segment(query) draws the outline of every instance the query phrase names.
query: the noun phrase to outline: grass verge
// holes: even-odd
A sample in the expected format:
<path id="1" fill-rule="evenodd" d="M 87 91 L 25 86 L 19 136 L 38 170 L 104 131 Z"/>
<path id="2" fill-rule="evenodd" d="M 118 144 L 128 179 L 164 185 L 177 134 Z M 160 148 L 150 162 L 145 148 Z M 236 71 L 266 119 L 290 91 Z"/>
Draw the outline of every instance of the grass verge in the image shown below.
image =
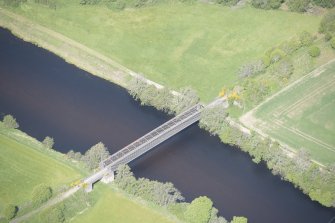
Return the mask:
<path id="1" fill-rule="evenodd" d="M 18 130 L 5 128 L 0 121 L 0 179 L 0 207 L 3 207 L 5 204 L 12 203 L 16 205 L 22 205 L 31 199 L 31 193 L 34 187 L 39 184 L 44 183 L 51 186 L 56 192 L 61 189 L 64 185 L 68 185 L 73 181 L 82 177 L 83 173 L 81 170 L 69 161 L 64 159 L 64 155 L 54 151 L 48 150 L 42 146 L 42 144 L 33 138 Z"/>

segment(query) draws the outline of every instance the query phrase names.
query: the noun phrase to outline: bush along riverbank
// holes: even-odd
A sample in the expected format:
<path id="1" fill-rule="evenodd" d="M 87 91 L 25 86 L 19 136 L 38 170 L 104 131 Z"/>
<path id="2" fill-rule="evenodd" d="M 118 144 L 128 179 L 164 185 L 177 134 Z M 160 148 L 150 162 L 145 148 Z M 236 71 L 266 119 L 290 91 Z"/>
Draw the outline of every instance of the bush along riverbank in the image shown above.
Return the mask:
<path id="1" fill-rule="evenodd" d="M 143 178 L 136 179 L 130 169 L 128 165 L 120 165 L 116 172 L 116 177 L 114 183 L 118 188 L 131 195 L 144 200 L 165 209 L 171 214 L 175 215 L 181 222 L 196 223 L 229 223 L 224 217 L 218 215 L 218 210 L 213 206 L 213 202 L 207 196 L 201 196 L 194 199 L 191 203 L 183 202 L 184 198 L 179 191 L 175 188 L 173 184 L 168 182 L 164 183 Z M 229 222 L 234 223 L 247 223 L 247 218 L 243 217 L 235 217 Z"/>
<path id="2" fill-rule="evenodd" d="M 201 196 L 195 199 L 190 203 L 184 202 L 184 198 L 171 182 L 163 183 L 143 178 L 136 179 L 128 166 L 122 165 L 116 170 L 116 178 L 113 185 L 126 195 L 127 199 L 135 202 L 139 199 L 143 201 L 140 205 L 147 207 L 152 210 L 157 209 L 160 214 L 168 218 L 178 219 L 177 222 L 200 223 L 225 223 L 229 222 L 225 218 L 218 216 L 218 210 L 213 206 L 213 202 L 207 197 Z M 61 158 L 63 164 L 82 172 L 83 176 L 99 168 L 99 163 L 110 155 L 106 146 L 101 141 L 90 148 L 83 155 L 79 152 L 69 151 L 66 155 L 53 150 L 53 141 L 52 137 L 46 137 L 43 142 L 39 142 L 27 135 L 17 129 L 19 125 L 15 118 L 10 115 L 6 115 L 0 125 L 0 135 L 10 136 L 13 140 L 22 141 L 31 146 L 43 155 L 51 156 L 49 163 L 56 162 Z M 90 195 L 79 189 L 74 195 L 39 212 L 24 219 L 28 222 L 64 222 L 69 221 L 78 215 L 94 206 L 102 196 Z M 7 204 L 0 216 L 0 221 L 6 222 L 17 216 L 19 217 L 31 212 L 46 204 L 46 202 L 72 187 L 80 185 L 79 174 L 69 180 L 63 185 L 58 185 L 62 190 L 54 190 L 46 183 L 36 185 L 32 191 L 31 201 L 26 206 L 19 205 Z M 243 217 L 234 217 L 231 222 L 247 222 L 247 218 Z M 29 166 L 24 165 L 26 173 L 34 169 Z M 9 172 L 10 168 L 3 170 Z M 49 178 L 46 182 L 51 183 Z M 106 191 L 100 192 L 105 193 Z"/>
<path id="3" fill-rule="evenodd" d="M 309 196 L 312 200 L 317 201 L 321 204 L 328 207 L 335 207 L 335 164 L 323 168 L 311 161 L 309 154 L 306 151 L 302 150 L 295 154 L 287 150 L 277 142 L 265 138 L 252 131 L 250 135 L 236 126 L 231 125 L 227 118 L 229 116 L 226 110 L 226 106 L 220 104 L 208 107 L 203 111 L 199 126 L 209 132 L 210 134 L 219 136 L 222 142 L 230 145 L 239 147 L 243 151 L 249 153 L 255 163 L 265 162 L 274 175 L 278 175 L 284 180 L 291 182 L 296 187 Z M 175 96 L 166 89 L 158 89 L 153 86 L 137 80 L 133 80 L 129 86 L 131 86 L 129 92 L 136 100 L 140 100 L 142 105 L 152 106 L 158 109 L 172 114 L 177 113 L 197 102 L 194 91 L 189 90 L 185 92 L 192 92 L 192 99 L 186 100 L 187 94 L 183 94 L 184 97 L 179 98 L 181 102 L 178 107 L 178 96 Z"/>
<path id="4" fill-rule="evenodd" d="M 219 136 L 222 142 L 230 145 L 239 147 L 241 150 L 249 153 L 255 163 L 265 162 L 274 175 L 278 175 L 284 180 L 291 182 L 296 187 L 309 196 L 312 200 L 317 201 L 323 205 L 329 207 L 335 207 L 335 164 L 323 168 L 311 161 L 309 154 L 303 150 L 298 151 L 296 154 L 290 153 L 277 143 L 267 138 L 265 140 L 259 135 L 254 132 L 250 134 L 241 131 L 240 129 L 229 124 L 226 118 L 228 115 L 222 105 L 207 108 L 203 111 L 199 126 L 208 131 L 213 135 Z"/>

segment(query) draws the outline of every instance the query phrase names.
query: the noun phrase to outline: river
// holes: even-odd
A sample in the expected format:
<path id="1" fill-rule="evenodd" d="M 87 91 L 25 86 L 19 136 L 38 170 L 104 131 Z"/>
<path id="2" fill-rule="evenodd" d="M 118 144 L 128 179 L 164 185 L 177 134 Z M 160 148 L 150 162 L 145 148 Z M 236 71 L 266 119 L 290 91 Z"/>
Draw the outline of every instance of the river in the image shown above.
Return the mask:
<path id="1" fill-rule="evenodd" d="M 11 114 L 18 120 L 21 130 L 40 140 L 47 136 L 52 136 L 55 140 L 55 148 L 61 152 L 66 152 L 72 149 L 83 153 L 94 144 L 101 141 L 108 147 L 112 154 L 139 137 L 166 121 L 171 117 L 150 107 L 143 107 L 131 98 L 125 89 L 94 76 L 67 63 L 62 59 L 47 51 L 17 38 L 6 30 L 0 28 L 0 116 Z M 130 165 L 137 177 L 145 177 L 162 181 L 171 181 L 181 191 L 188 201 L 198 196 L 203 195 L 210 197 L 223 216 L 230 220 L 234 216 L 247 216 L 250 223 L 329 223 L 335 215 L 335 208 L 326 208 L 311 200 L 291 184 L 283 181 L 277 176 L 272 175 L 270 171 L 262 164 L 257 165 L 252 162 L 250 156 L 236 148 L 224 144 L 216 137 L 211 136 L 195 124 L 168 140 L 140 158 L 134 161 Z"/>

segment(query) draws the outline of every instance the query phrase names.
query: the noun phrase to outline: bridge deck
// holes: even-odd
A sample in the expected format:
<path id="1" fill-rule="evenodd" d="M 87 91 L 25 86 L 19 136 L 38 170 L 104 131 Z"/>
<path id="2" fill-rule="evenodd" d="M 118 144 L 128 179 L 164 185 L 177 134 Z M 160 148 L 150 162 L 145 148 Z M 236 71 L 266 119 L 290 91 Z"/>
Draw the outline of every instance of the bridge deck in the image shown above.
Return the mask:
<path id="1" fill-rule="evenodd" d="M 131 154 L 135 153 L 135 152 L 149 143 L 170 131 L 183 123 L 188 121 L 195 116 L 200 116 L 200 112 L 203 106 L 198 104 L 180 114 L 156 128 L 150 132 L 125 147 L 112 155 L 107 159 L 101 163 L 100 168 L 104 168 L 108 166 L 113 166 L 120 165 L 123 159 Z M 194 122 L 189 124 L 192 124 L 200 119 L 198 117 Z"/>

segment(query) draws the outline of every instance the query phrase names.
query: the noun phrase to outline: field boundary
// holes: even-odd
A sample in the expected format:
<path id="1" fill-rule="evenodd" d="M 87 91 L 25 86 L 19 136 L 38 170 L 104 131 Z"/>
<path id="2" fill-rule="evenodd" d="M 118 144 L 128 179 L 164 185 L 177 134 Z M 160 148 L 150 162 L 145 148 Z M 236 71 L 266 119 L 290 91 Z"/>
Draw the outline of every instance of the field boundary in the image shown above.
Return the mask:
<path id="1" fill-rule="evenodd" d="M 262 120 L 255 117 L 255 113 L 257 112 L 259 108 L 273 99 L 297 86 L 304 81 L 314 77 L 318 76 L 326 70 L 325 68 L 330 64 L 335 62 L 335 59 L 333 59 L 320 66 L 309 73 L 298 79 L 289 85 L 285 87 L 276 93 L 272 95 L 251 110 L 246 113 L 239 118 L 240 123 L 252 130 L 256 132 L 264 137 L 268 137 L 278 142 L 290 150 L 291 152 L 296 153 L 298 148 L 294 148 L 288 145 L 282 141 L 264 132 L 264 128 L 261 127 L 267 123 Z M 285 126 L 281 123 L 282 119 L 276 119 L 269 122 L 275 125 L 280 126 L 291 132 L 300 136 L 332 152 L 335 152 L 335 148 L 324 142 L 318 139 L 316 139 L 308 134 L 297 129 Z M 272 114 L 278 118 L 282 113 L 289 113 L 292 109 L 291 105 L 290 107 L 280 108 L 278 112 Z M 308 93 L 307 97 L 311 98 L 311 94 L 313 96 L 312 92 L 321 94 L 323 87 L 315 89 Z M 300 106 L 300 104 L 306 100 L 306 97 L 303 97 L 296 102 L 292 106 Z M 334 85 L 334 81 L 332 81 L 327 83 L 328 88 Z M 324 167 L 324 165 L 319 162 L 315 160 L 311 160 L 314 162 Z M 256 128 L 256 123 L 260 124 Z"/>

